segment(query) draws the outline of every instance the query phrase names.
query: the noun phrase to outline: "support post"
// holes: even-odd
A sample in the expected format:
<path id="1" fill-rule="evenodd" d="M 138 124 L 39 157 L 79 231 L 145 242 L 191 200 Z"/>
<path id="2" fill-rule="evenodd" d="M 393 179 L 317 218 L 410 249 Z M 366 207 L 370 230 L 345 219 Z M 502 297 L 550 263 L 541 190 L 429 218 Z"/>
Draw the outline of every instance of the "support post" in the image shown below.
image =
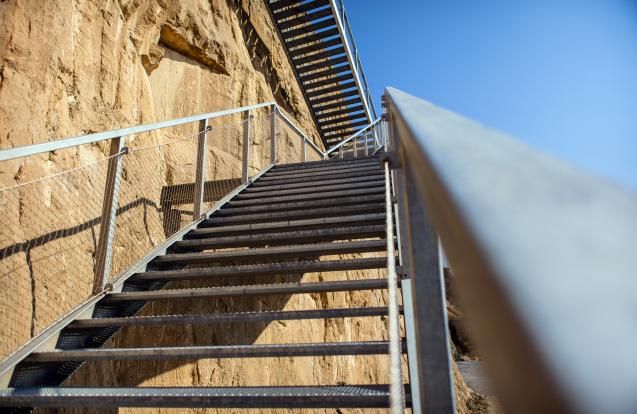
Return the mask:
<path id="1" fill-rule="evenodd" d="M 100 231 L 97 244 L 96 257 L 93 286 L 93 294 L 96 294 L 105 289 L 109 282 L 112 256 L 112 246 L 115 233 L 115 225 L 122 170 L 124 145 L 125 141 L 124 137 L 119 137 L 111 140 L 109 156 L 113 157 L 109 160 L 103 200 L 103 205 L 100 224 Z"/>
<path id="2" fill-rule="evenodd" d="M 424 202 L 418 191 L 406 157 L 401 156 L 401 168 L 396 170 L 398 201 L 400 216 L 401 249 L 403 269 L 408 278 L 403 281 L 404 312 L 410 371 L 410 382 L 412 389 L 412 404 L 414 413 L 426 413 L 431 412 L 447 414 L 455 413 L 455 401 L 451 368 L 445 292 L 438 236 L 428 219 Z M 397 147 L 396 139 L 390 141 Z"/>
<path id="3" fill-rule="evenodd" d="M 278 114 L 278 110 L 276 105 L 272 105 L 271 110 L 272 117 L 271 122 L 271 163 L 274 164 L 277 162 L 277 128 Z"/>
<path id="4" fill-rule="evenodd" d="M 249 183 L 249 169 L 250 147 L 250 140 L 251 118 L 250 111 L 248 110 L 243 113 L 244 119 L 243 149 L 242 164 L 242 183 L 245 185 Z"/>
<path id="5" fill-rule="evenodd" d="M 206 119 L 199 122 L 199 132 L 197 148 L 197 153 L 196 170 L 194 191 L 193 220 L 197 220 L 202 216 L 204 197 L 204 190 L 206 171 L 206 146 L 208 127 L 208 120 Z"/>
<path id="6" fill-rule="evenodd" d="M 308 161 L 307 160 L 307 140 L 304 136 L 303 138 L 302 157 L 301 161 L 304 162 Z"/>

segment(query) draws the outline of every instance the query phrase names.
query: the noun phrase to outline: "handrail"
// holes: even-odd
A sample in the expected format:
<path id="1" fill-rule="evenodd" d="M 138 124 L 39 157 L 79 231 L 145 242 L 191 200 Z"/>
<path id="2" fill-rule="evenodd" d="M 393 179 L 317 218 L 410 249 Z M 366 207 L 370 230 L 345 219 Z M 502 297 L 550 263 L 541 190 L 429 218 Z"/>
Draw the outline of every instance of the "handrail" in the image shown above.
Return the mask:
<path id="1" fill-rule="evenodd" d="M 325 152 L 326 155 L 328 155 L 341 147 L 362 134 L 376 125 L 383 119 L 379 118 L 374 121 L 358 131 L 352 135 L 348 138 L 342 141 L 338 144 L 332 147 Z"/>
<path id="2" fill-rule="evenodd" d="M 369 90 L 354 40 L 342 0 L 330 0 L 329 4 L 332 9 L 337 24 L 337 28 L 341 36 L 346 52 L 346 56 L 352 69 L 354 80 L 360 92 L 361 98 L 364 105 L 365 111 L 371 121 L 376 115 L 376 111 L 373 102 L 369 100 Z"/>
<path id="3" fill-rule="evenodd" d="M 630 357 L 637 348 L 635 274 L 637 267 L 637 195 L 538 152 L 518 141 L 395 89 L 387 88 L 386 93 L 393 150 L 398 158 L 400 177 L 409 184 L 403 193 L 421 199 L 428 217 L 440 235 L 448 258 L 456 276 L 470 330 L 487 364 L 495 392 L 507 412 L 538 412 L 629 413 L 637 408 L 637 361 Z"/>
<path id="4" fill-rule="evenodd" d="M 184 124 L 243 112 L 249 110 L 276 105 L 274 101 L 259 104 L 186 117 L 131 127 L 84 135 L 53 141 L 1 150 L 0 151 L 0 161 L 5 161 L 45 152 L 53 151 L 121 137 Z"/>
<path id="5" fill-rule="evenodd" d="M 326 153 L 318 148 L 310 139 L 307 135 L 300 130 L 285 113 L 285 112 L 281 110 L 277 105 L 276 110 L 283 119 L 291 128 L 305 139 L 305 142 L 309 144 L 320 156 L 325 159 Z"/>

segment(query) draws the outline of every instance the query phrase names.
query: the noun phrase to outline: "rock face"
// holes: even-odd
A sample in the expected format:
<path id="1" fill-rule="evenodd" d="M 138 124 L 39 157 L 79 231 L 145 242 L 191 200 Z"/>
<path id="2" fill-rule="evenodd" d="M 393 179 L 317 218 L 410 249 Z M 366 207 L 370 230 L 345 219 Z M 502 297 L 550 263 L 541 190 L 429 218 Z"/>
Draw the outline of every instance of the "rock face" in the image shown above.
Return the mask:
<path id="1" fill-rule="evenodd" d="M 242 0 L 43 0 L 36 3 L 30 0 L 1 0 L 0 5 L 0 148 L 7 148 L 275 100 L 319 146 L 321 142 L 263 0 Z M 0 188 L 22 185 L 0 195 L 2 214 L 0 221 L 0 357 L 4 357 L 90 295 L 102 196 L 109 148 L 106 142 L 0 163 Z M 125 158 L 111 276 L 122 271 L 191 217 L 181 209 L 181 185 L 192 183 L 197 125 L 130 137 L 126 144 L 132 151 Z M 389 381 L 386 357 L 335 357 L 230 361 L 207 360 L 198 362 L 153 364 L 140 362 L 87 364 L 69 382 L 97 385 L 187 386 L 369 383 Z M 275 323 L 259 326 L 188 327 L 123 330 L 111 340 L 115 346 L 336 341 L 379 339 L 386 337 L 385 321 L 380 318 Z M 378 292 L 289 296 L 267 300 L 244 298 L 201 303 L 194 309 L 183 304 L 152 304 L 144 312 L 159 314 L 243 310 L 305 309 L 345 306 L 372 306 L 387 303 L 384 295 Z M 208 179 L 211 183 L 209 206 L 235 185 L 240 172 L 240 142 L 244 125 L 237 116 L 210 121 L 214 127 L 208 138 Z M 269 119 L 265 111 L 256 111 L 253 126 L 251 173 L 255 173 L 269 162 Z M 301 143 L 281 122 L 280 158 L 291 163 L 299 159 Z M 362 278 L 360 271 L 326 275 L 316 274 L 299 275 L 295 280 L 313 281 L 328 278 Z M 73 175 L 28 185 L 23 183 L 91 164 Z M 458 375 L 459 412 L 465 412 L 468 390 Z M 124 408 L 118 412 L 144 412 Z M 264 279 L 244 282 L 265 283 Z"/>

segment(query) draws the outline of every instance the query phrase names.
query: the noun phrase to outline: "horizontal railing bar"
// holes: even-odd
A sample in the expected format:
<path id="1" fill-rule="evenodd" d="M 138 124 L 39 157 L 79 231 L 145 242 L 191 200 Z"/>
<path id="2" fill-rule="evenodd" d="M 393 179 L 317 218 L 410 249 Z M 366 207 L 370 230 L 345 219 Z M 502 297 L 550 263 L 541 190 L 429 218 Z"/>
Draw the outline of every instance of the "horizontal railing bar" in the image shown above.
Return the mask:
<path id="1" fill-rule="evenodd" d="M 171 120 L 102 132 L 42 143 L 2 150 L 0 150 L 0 161 L 5 161 L 26 156 L 73 147 L 126 136 L 189 123 L 243 112 L 249 110 L 276 105 L 274 101 L 259 104 L 209 113 L 180 118 Z"/>

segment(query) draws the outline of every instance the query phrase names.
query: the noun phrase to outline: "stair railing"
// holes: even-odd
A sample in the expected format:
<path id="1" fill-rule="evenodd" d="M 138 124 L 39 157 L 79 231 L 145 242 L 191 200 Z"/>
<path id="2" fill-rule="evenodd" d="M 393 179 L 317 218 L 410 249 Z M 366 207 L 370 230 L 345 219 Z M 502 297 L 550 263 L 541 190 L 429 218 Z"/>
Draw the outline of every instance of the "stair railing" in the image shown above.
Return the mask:
<path id="1" fill-rule="evenodd" d="M 328 149 L 325 153 L 327 158 L 331 155 L 343 158 L 346 156 L 355 158 L 362 156 L 368 156 L 378 151 L 383 145 L 383 139 L 385 126 L 382 117 L 373 122 L 358 131 L 346 139 Z"/>
<path id="2" fill-rule="evenodd" d="M 402 264 L 406 331 L 408 336 L 412 325 L 417 341 L 407 338 L 412 390 L 421 393 L 414 401 L 414 408 L 427 412 L 453 412 L 452 378 L 449 366 L 449 345 L 438 233 L 454 274 L 472 338 L 485 361 L 495 393 L 507 412 L 534 413 L 544 412 L 629 413 L 637 408 L 637 360 L 631 357 L 637 347 L 636 311 L 637 227 L 637 194 L 544 155 L 511 138 L 393 88 L 386 89 L 385 97 L 390 133 L 389 152 L 396 184 Z"/>
<path id="3" fill-rule="evenodd" d="M 219 204 L 249 184 L 252 178 L 265 172 L 275 164 L 324 159 L 326 155 L 289 118 L 273 101 L 260 104 L 8 149 L 0 150 L 0 161 L 5 172 L 22 165 L 48 165 L 48 159 L 57 159 L 63 166 L 68 164 L 70 151 L 73 162 L 88 153 L 95 157 L 95 147 L 107 142 L 108 156 L 104 159 L 55 174 L 0 189 L 0 203 L 7 213 L 1 219 L 0 273 L 8 290 L 15 290 L 16 304 L 24 302 L 25 298 L 18 298 L 18 286 L 28 286 L 31 279 L 32 302 L 30 319 L 20 319 L 20 314 L 2 314 L 2 325 L 31 326 L 31 338 L 36 337 L 58 318 L 89 307 L 100 294 L 122 284 L 116 282 L 149 259 L 148 250 L 155 254 L 176 236 L 209 216 Z M 55 297 L 35 298 L 41 282 L 66 286 L 65 291 L 57 292 L 64 300 L 56 301 Z M 178 139 L 155 145 L 146 145 L 161 141 L 166 130 L 178 134 Z M 54 218 L 40 201 L 58 209 Z M 271 143 L 269 154 L 261 152 L 257 158 L 252 152 L 267 150 L 265 143 Z M 86 278 L 88 269 L 92 269 L 93 282 L 76 278 Z M 15 345 L 23 344 L 27 338 L 15 338 Z M 234 168 L 234 159 L 241 161 L 240 171 Z M 0 356 L 5 355 L 15 349 L 0 349 Z M 130 246 L 126 240 L 129 235 L 136 238 Z M 120 258 L 114 268 L 115 250 Z M 29 221 L 34 225 L 28 229 L 22 227 Z M 302 145 L 292 145 L 294 140 L 302 140 Z M 59 206 L 73 203 L 67 210 Z M 192 212 L 185 211 L 183 206 L 192 207 Z"/>

